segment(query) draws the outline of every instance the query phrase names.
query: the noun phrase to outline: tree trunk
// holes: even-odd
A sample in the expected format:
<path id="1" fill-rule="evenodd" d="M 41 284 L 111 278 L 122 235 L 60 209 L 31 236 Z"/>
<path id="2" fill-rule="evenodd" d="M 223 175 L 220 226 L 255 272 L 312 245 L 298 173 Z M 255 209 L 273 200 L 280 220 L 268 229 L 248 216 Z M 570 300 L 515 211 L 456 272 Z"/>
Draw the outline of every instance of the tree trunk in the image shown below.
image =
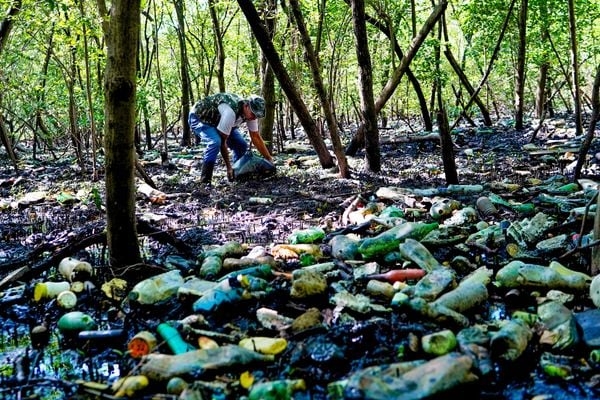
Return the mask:
<path id="1" fill-rule="evenodd" d="M 106 38 L 107 54 L 104 86 L 105 94 L 106 198 L 107 228 L 107 237 L 110 265 L 119 268 L 142 262 L 136 228 L 135 209 L 135 201 L 136 189 L 134 180 L 136 156 L 134 142 L 136 107 L 136 65 L 140 27 L 140 0 L 114 0 L 109 14 L 103 0 L 98 0 L 100 14 L 104 19 L 103 25 Z"/>
<path id="2" fill-rule="evenodd" d="M 221 28 L 216 9 L 215 0 L 209 0 L 209 10 L 213 26 L 216 49 L 217 57 L 217 74 L 219 90 L 221 92 L 226 92 L 225 76 L 224 71 L 225 61 L 225 57 L 223 41 L 223 32 L 221 32 Z"/>
<path id="3" fill-rule="evenodd" d="M 578 46 L 577 39 L 577 33 L 575 15 L 575 7 L 574 0 L 568 0 L 569 18 L 569 26 L 571 50 L 571 64 L 573 88 L 574 115 L 576 128 L 576 135 L 581 135 L 583 131 L 580 87 L 579 80 Z"/>
<path id="4" fill-rule="evenodd" d="M 377 112 L 374 104 L 372 71 L 371 68 L 371 59 L 368 46 L 368 38 L 365 20 L 365 7 L 364 0 L 351 0 L 352 15 L 352 19 L 356 42 L 356 49 L 359 72 L 358 76 L 360 93 L 361 109 L 361 123 L 364 127 L 365 142 L 366 170 L 377 173 L 381 171 L 381 158 L 379 140 L 379 135 L 377 125 Z"/>
<path id="5" fill-rule="evenodd" d="M 261 61 L 262 85 L 261 91 L 266 104 L 265 117 L 261 120 L 260 127 L 260 133 L 271 154 L 273 151 L 273 135 L 275 123 L 275 112 L 277 102 L 275 88 L 275 76 L 266 58 L 263 54 Z M 265 5 L 265 12 L 263 20 L 269 37 L 272 41 L 275 32 L 277 19 L 272 17 L 277 11 L 277 4 L 276 0 L 268 0 Z"/>
<path id="6" fill-rule="evenodd" d="M 84 54 L 84 60 L 86 79 L 85 78 L 86 94 L 86 99 L 88 107 L 90 126 L 90 135 L 92 150 L 92 179 L 94 182 L 98 180 L 97 159 L 96 152 L 96 127 L 93 107 L 92 94 L 91 73 L 89 52 L 88 45 L 88 37 L 86 25 L 84 23 L 83 28 Z M 85 19 L 86 17 L 85 11 L 83 5 L 83 1 L 79 1 L 79 8 L 82 18 Z"/>
<path id="7" fill-rule="evenodd" d="M 2 54 L 13 26 L 14 26 L 15 17 L 21 10 L 21 0 L 14 0 L 4 19 L 0 24 L 0 54 Z M 11 161 L 16 171 L 18 171 L 18 165 L 16 155 L 15 153 L 5 125 L 3 116 L 0 112 L 0 140 L 4 146 Z M 0 105 L 2 102 L 2 93 L 0 93 Z M 0 71 L 0 78 L 2 78 L 2 71 Z"/>
<path id="8" fill-rule="evenodd" d="M 586 159 L 587 154 L 590 148 L 594 138 L 596 126 L 600 119 L 600 65 L 598 65 L 592 91 L 592 114 L 586 136 L 580 148 L 577 162 L 574 171 L 574 181 L 580 179 L 582 170 Z M 598 248 L 598 245 L 593 248 Z"/>
<path id="9" fill-rule="evenodd" d="M 474 101 L 480 110 L 485 126 L 491 126 L 492 123 L 489 112 L 487 108 L 478 95 L 474 95 L 475 91 L 468 78 L 455 58 L 449 46 L 449 37 L 445 18 L 442 18 L 444 36 L 446 45 L 444 49 L 444 54 L 462 84 L 469 94 L 469 96 L 474 96 Z M 465 108 L 464 113 L 468 112 Z"/>
<path id="10" fill-rule="evenodd" d="M 78 165 L 84 170 L 83 153 L 81 132 L 78 123 L 78 118 L 77 103 L 75 97 L 75 84 L 77 80 L 76 49 L 72 48 L 70 53 L 69 68 L 68 74 L 65 74 L 65 82 L 67 86 L 69 103 L 68 104 L 68 109 L 70 133 L 71 141 L 75 151 Z"/>
<path id="11" fill-rule="evenodd" d="M 192 146 L 191 134 L 189 126 L 188 117 L 191 99 L 190 89 L 191 87 L 188 69 L 189 64 L 187 55 L 185 22 L 184 15 L 183 4 L 182 0 L 174 0 L 174 6 L 176 13 L 178 25 L 176 29 L 180 54 L 180 63 L 181 95 L 181 121 L 183 132 L 181 142 L 181 146 Z"/>
<path id="12" fill-rule="evenodd" d="M 338 130 L 338 124 L 334 114 L 333 108 L 331 103 L 321 76 L 321 68 L 310 39 L 309 33 L 304 23 L 298 0 L 290 0 L 289 3 L 301 37 L 306 53 L 313 79 L 313 83 L 318 96 L 321 103 L 323 112 L 327 122 L 330 136 L 336 157 L 340 175 L 343 178 L 350 178 L 350 172 Z"/>
<path id="13" fill-rule="evenodd" d="M 550 64 L 548 58 L 544 52 L 540 67 L 537 87 L 536 92 L 536 101 L 535 105 L 536 109 L 536 115 L 538 119 L 543 119 L 545 115 L 546 105 L 547 80 Z M 548 12 L 547 3 L 544 1 L 540 3 L 540 26 L 541 34 L 540 39 L 541 45 L 546 47 L 549 35 L 548 26 Z"/>
<path id="14" fill-rule="evenodd" d="M 412 41 L 407 51 L 401 60 L 399 65 L 393 72 L 379 96 L 375 101 L 375 111 L 377 115 L 385 105 L 394 92 L 400 81 L 416 54 L 418 50 L 447 7 L 448 2 L 443 0 L 433 11 L 423 25 L 419 33 Z M 346 155 L 355 155 L 357 151 L 365 141 L 365 127 L 361 124 L 352 139 L 346 151 Z"/>
<path id="15" fill-rule="evenodd" d="M 484 74 L 478 86 L 475 91 L 471 96 L 465 107 L 465 111 L 471 106 L 475 98 L 479 93 L 483 86 L 485 85 L 490 74 L 495 61 L 499 55 L 501 44 L 506 33 L 507 29 L 513 9 L 515 4 L 515 0 L 511 0 L 511 2 L 504 21 L 501 30 L 500 34 L 493 52 L 487 69 Z M 460 122 L 460 115 L 449 130 L 452 131 L 456 125 Z"/>
<path id="16" fill-rule="evenodd" d="M 446 181 L 447 184 L 458 184 L 459 180 L 455 160 L 452 138 L 450 132 L 446 110 L 444 106 L 441 94 L 441 86 L 437 92 L 438 105 L 437 120 L 440 133 L 440 140 L 443 164 Z"/>
<path id="17" fill-rule="evenodd" d="M 409 80 L 418 99 L 421 113 L 423 120 L 424 129 L 427 131 L 433 131 L 433 125 L 427 102 L 419 82 L 410 67 L 406 67 L 406 74 L 408 80 Z M 369 15 L 366 15 L 366 21 L 368 22 L 385 34 L 391 42 L 393 48 L 395 53 L 399 59 L 403 58 L 404 54 L 398 43 L 396 38 L 392 31 L 392 27 L 388 24 Z"/>
<path id="18" fill-rule="evenodd" d="M 519 16 L 519 41 L 517 61 L 517 75 L 515 93 L 515 130 L 522 130 L 524 126 L 523 120 L 524 118 L 524 94 L 526 74 L 525 63 L 526 65 L 526 52 L 527 42 L 526 38 L 527 30 L 527 22 L 528 0 L 521 0 L 521 6 Z"/>
<path id="19" fill-rule="evenodd" d="M 329 152 L 322 137 L 320 136 L 315 122 L 302 99 L 298 91 L 286 70 L 279 56 L 262 23 L 253 3 L 245 0 L 238 0 L 238 3 L 245 16 L 264 55 L 268 60 L 279 83 L 301 123 L 309 140 L 318 156 L 320 163 L 323 168 L 330 168 L 335 165 L 333 158 Z"/>

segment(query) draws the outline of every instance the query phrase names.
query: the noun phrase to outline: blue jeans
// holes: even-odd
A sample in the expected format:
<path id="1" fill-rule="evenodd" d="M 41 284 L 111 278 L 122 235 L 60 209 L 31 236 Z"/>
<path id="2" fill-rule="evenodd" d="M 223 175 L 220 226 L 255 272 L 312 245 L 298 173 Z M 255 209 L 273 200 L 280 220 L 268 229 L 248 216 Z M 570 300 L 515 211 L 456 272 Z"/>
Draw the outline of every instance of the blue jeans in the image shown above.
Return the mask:
<path id="1" fill-rule="evenodd" d="M 203 163 L 215 163 L 221 147 L 222 139 L 215 126 L 202 123 L 198 118 L 195 113 L 191 112 L 188 119 L 190 128 L 195 136 L 203 141 L 207 144 L 203 157 Z M 238 128 L 233 128 L 228 137 L 226 142 L 227 146 L 234 152 L 233 162 L 235 162 L 245 154 L 248 149 L 248 145 Z"/>

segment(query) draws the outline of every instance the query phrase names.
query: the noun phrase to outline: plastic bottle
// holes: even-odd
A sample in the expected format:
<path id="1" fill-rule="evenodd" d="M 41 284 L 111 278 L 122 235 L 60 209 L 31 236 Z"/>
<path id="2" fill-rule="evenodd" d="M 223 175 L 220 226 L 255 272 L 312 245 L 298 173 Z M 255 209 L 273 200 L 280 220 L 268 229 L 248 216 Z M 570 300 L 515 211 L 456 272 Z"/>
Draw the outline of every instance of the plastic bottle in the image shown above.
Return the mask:
<path id="1" fill-rule="evenodd" d="M 393 227 L 373 237 L 369 237 L 362 240 L 358 248 L 358 250 L 365 259 L 381 257 L 390 252 L 397 250 L 399 244 L 408 238 L 412 238 L 417 240 L 421 239 L 430 232 L 439 227 L 439 223 L 435 222 L 430 223 L 418 222 L 411 222 L 409 221 Z"/>
<path id="2" fill-rule="evenodd" d="M 288 242 L 291 244 L 306 244 L 315 243 L 319 242 L 323 240 L 325 236 L 325 232 L 322 228 L 318 227 L 312 227 L 306 229 L 294 231 L 288 238 Z"/>
<path id="3" fill-rule="evenodd" d="M 133 301 L 145 305 L 149 305 L 168 300 L 170 298 L 176 294 L 178 289 L 184 282 L 184 280 L 179 270 L 172 270 L 141 281 L 135 285 L 128 295 L 130 301 Z"/>
<path id="4" fill-rule="evenodd" d="M 206 291 L 203 296 L 198 299 L 193 303 L 192 308 L 194 312 L 203 313 L 209 313 L 214 312 L 224 305 L 232 304 L 251 297 L 251 295 L 240 284 L 234 277 L 220 282 L 220 283 L 214 287 Z"/>
<path id="5" fill-rule="evenodd" d="M 60 317 L 57 323 L 58 329 L 63 332 L 70 331 L 75 331 L 75 332 L 87 330 L 94 330 L 97 325 L 93 318 L 89 315 L 80 311 L 72 311 L 67 313 Z"/>
<path id="6" fill-rule="evenodd" d="M 468 194 L 479 193 L 483 191 L 483 186 L 479 184 L 472 184 L 474 185 L 466 184 L 452 184 L 447 186 L 447 190 L 449 193 L 464 194 Z"/>
<path id="7" fill-rule="evenodd" d="M 248 400 L 277 400 L 292 399 L 293 393 L 298 390 L 306 390 L 306 385 L 304 379 L 283 379 L 280 380 L 261 382 L 254 384 L 251 388 L 249 393 Z"/>
<path id="8" fill-rule="evenodd" d="M 384 273 L 372 274 L 366 276 L 363 278 L 370 280 L 375 280 L 386 281 L 390 283 L 401 282 L 409 280 L 415 280 L 419 279 L 425 275 L 426 271 L 420 268 L 409 268 L 405 269 L 396 269 L 390 270 Z"/>
<path id="9" fill-rule="evenodd" d="M 128 346 L 128 350 L 131 357 L 135 358 L 139 358 L 148 354 L 153 351 L 157 344 L 157 339 L 155 335 L 148 331 L 140 331 L 129 341 Z"/>
<path id="10" fill-rule="evenodd" d="M 57 297 L 60 293 L 66 290 L 70 290 L 70 283 L 66 281 L 62 281 L 58 282 L 39 282 L 35 284 L 34 289 L 34 294 L 33 296 L 35 301 L 38 302 L 44 299 L 48 299 Z"/>
<path id="11" fill-rule="evenodd" d="M 425 246 L 416 240 L 409 238 L 399 245 L 399 250 L 404 258 L 411 261 L 417 265 L 423 270 L 427 272 L 430 272 L 435 269 L 441 267 L 441 265 L 437 259 L 433 256 Z"/>
<path id="12" fill-rule="evenodd" d="M 196 349 L 192 345 L 184 340 L 177 329 L 170 325 L 166 323 L 162 323 L 157 326 L 157 332 L 162 339 L 166 342 L 170 350 L 175 354 L 182 354 Z"/>
<path id="13" fill-rule="evenodd" d="M 207 279 L 211 280 L 216 278 L 221 272 L 223 264 L 221 257 L 216 255 L 210 255 L 205 257 L 202 261 L 199 271 L 198 275 L 200 278 Z"/>

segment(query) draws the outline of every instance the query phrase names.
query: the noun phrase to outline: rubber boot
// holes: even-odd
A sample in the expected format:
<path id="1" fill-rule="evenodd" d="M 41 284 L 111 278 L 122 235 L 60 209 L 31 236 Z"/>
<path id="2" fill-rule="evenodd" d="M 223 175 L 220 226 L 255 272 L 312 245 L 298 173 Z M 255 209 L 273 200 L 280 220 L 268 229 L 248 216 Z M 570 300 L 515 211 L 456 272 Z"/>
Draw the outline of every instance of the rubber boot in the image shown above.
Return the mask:
<path id="1" fill-rule="evenodd" d="M 215 163 L 205 162 L 202 164 L 201 175 L 201 183 L 205 184 L 208 186 L 212 185 L 211 184 Z"/>

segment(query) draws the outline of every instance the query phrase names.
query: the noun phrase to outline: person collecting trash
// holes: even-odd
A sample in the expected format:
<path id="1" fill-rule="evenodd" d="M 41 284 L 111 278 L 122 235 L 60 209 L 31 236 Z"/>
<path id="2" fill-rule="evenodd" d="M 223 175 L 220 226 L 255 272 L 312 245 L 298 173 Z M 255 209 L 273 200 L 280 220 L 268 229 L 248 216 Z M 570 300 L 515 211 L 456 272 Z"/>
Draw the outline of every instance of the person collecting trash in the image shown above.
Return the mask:
<path id="1" fill-rule="evenodd" d="M 265 116 L 265 101 L 261 96 L 253 95 L 245 99 L 235 94 L 229 93 L 216 93 L 208 96 L 196 102 L 188 117 L 190 128 L 196 137 L 206 143 L 201 172 L 201 183 L 210 186 L 217 157 L 220 152 L 226 167 L 228 180 L 232 181 L 236 178 L 232 164 L 229 157 L 229 147 L 233 152 L 233 159 L 234 163 L 242 158 L 249 151 L 249 146 L 239 130 L 239 126 L 245 122 L 249 133 L 251 142 L 268 163 L 270 168 L 275 169 L 272 157 L 258 130 L 258 119 Z"/>

